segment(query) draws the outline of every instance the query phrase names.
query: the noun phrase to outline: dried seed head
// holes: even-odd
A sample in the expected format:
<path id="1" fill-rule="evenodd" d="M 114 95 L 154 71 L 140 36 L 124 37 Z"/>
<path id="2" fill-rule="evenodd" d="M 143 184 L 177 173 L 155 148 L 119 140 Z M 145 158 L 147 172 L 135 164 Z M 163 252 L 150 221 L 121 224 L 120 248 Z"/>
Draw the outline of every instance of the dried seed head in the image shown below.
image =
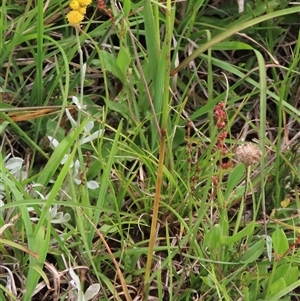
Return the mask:
<path id="1" fill-rule="evenodd" d="M 262 153 L 257 144 L 251 143 L 246 143 L 239 146 L 235 149 L 235 159 L 239 162 L 243 163 L 246 166 L 254 165 L 254 164 L 259 162 L 261 158 L 262 154 Z"/>

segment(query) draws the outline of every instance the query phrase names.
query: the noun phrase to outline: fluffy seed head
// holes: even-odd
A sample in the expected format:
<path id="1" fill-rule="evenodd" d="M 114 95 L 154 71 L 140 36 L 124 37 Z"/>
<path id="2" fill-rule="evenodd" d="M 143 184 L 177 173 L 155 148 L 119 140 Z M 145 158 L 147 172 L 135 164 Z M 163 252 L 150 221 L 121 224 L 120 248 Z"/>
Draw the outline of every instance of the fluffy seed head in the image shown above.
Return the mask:
<path id="1" fill-rule="evenodd" d="M 239 146 L 235 149 L 235 159 L 239 162 L 243 163 L 246 166 L 254 165 L 254 164 L 259 162 L 261 158 L 262 154 L 262 153 L 257 144 L 251 143 L 246 143 Z"/>

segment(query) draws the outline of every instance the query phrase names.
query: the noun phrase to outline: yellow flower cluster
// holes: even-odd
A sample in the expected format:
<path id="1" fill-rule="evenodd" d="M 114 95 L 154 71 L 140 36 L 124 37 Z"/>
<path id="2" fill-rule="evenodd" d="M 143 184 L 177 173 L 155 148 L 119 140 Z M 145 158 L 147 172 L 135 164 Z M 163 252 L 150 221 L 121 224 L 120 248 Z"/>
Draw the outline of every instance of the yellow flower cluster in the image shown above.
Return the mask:
<path id="1" fill-rule="evenodd" d="M 71 10 L 66 16 L 68 21 L 70 25 L 77 26 L 83 21 L 87 6 L 91 4 L 92 0 L 73 0 L 70 2 L 70 6 Z"/>

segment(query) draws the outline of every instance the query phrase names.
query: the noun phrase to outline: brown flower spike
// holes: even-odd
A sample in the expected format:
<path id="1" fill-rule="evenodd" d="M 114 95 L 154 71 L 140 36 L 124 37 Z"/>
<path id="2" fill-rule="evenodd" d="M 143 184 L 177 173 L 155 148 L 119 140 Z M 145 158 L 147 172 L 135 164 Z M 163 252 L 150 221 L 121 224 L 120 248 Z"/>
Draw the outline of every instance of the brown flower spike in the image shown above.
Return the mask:
<path id="1" fill-rule="evenodd" d="M 246 143 L 239 146 L 235 149 L 235 159 L 239 162 L 243 163 L 246 167 L 249 166 L 254 165 L 254 164 L 259 162 L 262 156 L 262 153 L 258 146 L 258 145 L 248 142 L 250 143 Z"/>

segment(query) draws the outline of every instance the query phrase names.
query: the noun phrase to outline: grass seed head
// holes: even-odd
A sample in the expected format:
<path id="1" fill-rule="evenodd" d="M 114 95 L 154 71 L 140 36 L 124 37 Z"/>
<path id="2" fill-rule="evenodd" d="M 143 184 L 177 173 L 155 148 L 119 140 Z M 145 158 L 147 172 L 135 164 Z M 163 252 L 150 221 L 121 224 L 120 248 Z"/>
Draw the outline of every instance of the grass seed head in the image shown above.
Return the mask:
<path id="1" fill-rule="evenodd" d="M 243 163 L 246 166 L 254 165 L 260 161 L 262 154 L 262 153 L 257 144 L 251 143 L 246 143 L 239 146 L 235 149 L 235 159 L 239 162 Z"/>

